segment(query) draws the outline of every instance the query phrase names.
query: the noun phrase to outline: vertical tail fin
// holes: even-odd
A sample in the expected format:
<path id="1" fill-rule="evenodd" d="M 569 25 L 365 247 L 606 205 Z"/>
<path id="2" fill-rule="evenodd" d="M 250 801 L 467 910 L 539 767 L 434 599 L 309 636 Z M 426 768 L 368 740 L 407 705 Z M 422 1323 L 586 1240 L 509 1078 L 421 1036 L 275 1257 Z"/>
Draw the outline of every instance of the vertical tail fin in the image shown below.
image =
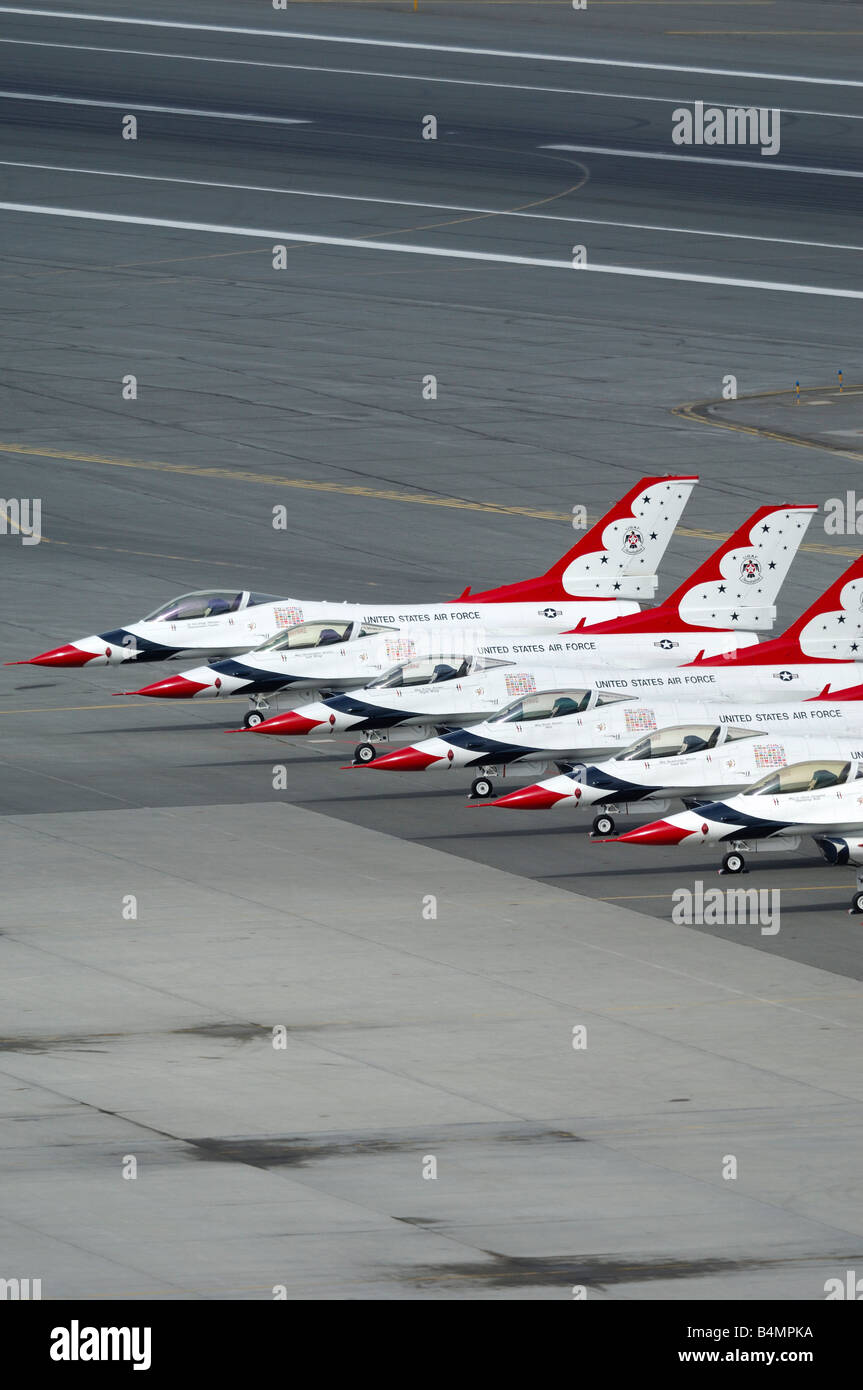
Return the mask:
<path id="1" fill-rule="evenodd" d="M 756 664 L 797 664 L 821 661 L 863 661 L 863 555 L 846 569 L 783 634 L 754 648 L 698 661 L 697 665 Z"/>
<path id="2" fill-rule="evenodd" d="M 681 621 L 692 627 L 728 627 L 752 631 L 769 630 L 775 622 L 777 597 L 817 507 L 813 504 L 760 508 L 661 606 L 665 609 L 675 609 Z"/>
<path id="3" fill-rule="evenodd" d="M 564 600 L 570 598 L 596 598 L 639 599 L 653 597 L 658 584 L 657 570 L 698 477 L 644 477 L 557 562 L 544 575 L 470 596 L 472 602 L 508 602 Z"/>
<path id="4" fill-rule="evenodd" d="M 777 640 L 788 648 L 795 647 L 803 659 L 822 659 L 851 661 L 863 659 L 863 556 L 860 556 Z"/>

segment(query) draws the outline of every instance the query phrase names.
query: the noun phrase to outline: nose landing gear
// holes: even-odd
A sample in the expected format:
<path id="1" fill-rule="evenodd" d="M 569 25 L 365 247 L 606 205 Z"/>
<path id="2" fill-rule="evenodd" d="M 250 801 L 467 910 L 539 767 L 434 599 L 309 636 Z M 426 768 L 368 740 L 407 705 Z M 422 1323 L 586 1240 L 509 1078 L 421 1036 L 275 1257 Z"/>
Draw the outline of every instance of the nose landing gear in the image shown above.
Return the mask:
<path id="1" fill-rule="evenodd" d="M 748 872 L 743 855 L 735 850 L 725 855 L 722 861 L 722 865 L 719 872 L 725 874 L 739 874 Z"/>
<path id="2" fill-rule="evenodd" d="M 613 835 L 616 824 L 614 817 L 606 813 L 600 813 L 594 817 L 592 824 L 592 835 L 603 837 Z"/>

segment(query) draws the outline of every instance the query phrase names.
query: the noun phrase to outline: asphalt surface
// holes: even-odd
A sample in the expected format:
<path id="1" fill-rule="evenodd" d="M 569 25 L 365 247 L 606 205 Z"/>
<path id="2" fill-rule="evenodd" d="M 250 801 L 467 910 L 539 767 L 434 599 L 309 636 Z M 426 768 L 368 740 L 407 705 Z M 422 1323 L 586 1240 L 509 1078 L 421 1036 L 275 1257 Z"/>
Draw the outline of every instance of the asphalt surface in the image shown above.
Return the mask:
<path id="1" fill-rule="evenodd" d="M 442 598 L 540 573 L 573 542 L 566 518 L 580 504 L 595 518 L 644 472 L 698 472 L 701 477 L 662 572 L 666 593 L 755 507 L 768 499 L 824 503 L 859 484 L 854 450 L 823 449 L 786 409 L 778 438 L 775 397 L 720 412 L 737 433 L 671 412 L 685 402 L 719 400 L 730 374 L 741 396 L 863 380 L 859 339 L 863 104 L 853 6 L 639 7 L 621 16 L 611 7 L 375 6 L 247 7 L 158 3 L 146 7 L 147 25 L 0 13 L 2 262 L 0 495 L 41 500 L 42 544 L 0 535 L 0 649 L 10 661 L 141 616 L 177 592 L 228 584 L 311 598 Z M 585 832 L 542 818 L 466 813 L 463 783 L 340 771 L 352 747 L 222 738 L 245 706 L 117 700 L 128 673 L 0 671 L 0 814 L 11 818 L 104 815 L 184 808 L 291 806 L 382 837 L 381 871 L 422 846 L 474 864 L 608 905 L 669 923 L 673 890 L 713 878 L 715 858 L 586 842 Z M 686 933 L 855 980 L 863 977 L 861 926 L 845 914 L 853 878 L 808 855 L 755 858 L 747 885 L 782 889 L 782 930 L 769 938 L 752 928 L 702 927 Z M 671 111 L 697 100 L 781 108 L 781 152 L 684 150 L 670 143 Z M 780 623 L 788 622 L 859 553 L 857 535 L 829 535 L 817 517 L 781 596 Z M 840 427 L 853 445 L 860 412 L 843 392 Z M 85 12 L 141 19 L 142 8 L 115 0 Z M 288 790 L 273 791 L 273 765 L 285 764 Z M 571 268 L 573 246 L 585 246 L 589 270 Z M 123 117 L 137 116 L 137 140 L 122 139 Z M 288 530 L 272 527 L 278 505 L 289 508 Z M 423 378 L 437 377 L 437 399 L 423 399 Z M 429 114 L 438 120 L 436 141 L 420 134 Z M 285 244 L 285 268 L 273 269 L 273 246 Z M 137 398 L 122 398 L 127 377 L 137 378 Z"/>

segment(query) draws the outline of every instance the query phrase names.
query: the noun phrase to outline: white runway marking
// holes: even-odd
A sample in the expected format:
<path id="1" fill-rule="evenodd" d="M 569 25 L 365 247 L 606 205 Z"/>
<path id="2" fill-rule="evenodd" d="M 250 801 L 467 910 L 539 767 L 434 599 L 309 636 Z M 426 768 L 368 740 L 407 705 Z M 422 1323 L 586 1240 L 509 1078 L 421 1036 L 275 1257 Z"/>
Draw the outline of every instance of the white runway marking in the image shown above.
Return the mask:
<path id="1" fill-rule="evenodd" d="M 378 205 L 473 214 L 477 215 L 561 222 L 570 224 L 604 226 L 615 228 L 737 240 L 820 249 L 836 249 L 863 253 L 863 245 L 826 242 L 660 225 L 636 223 L 516 210 L 496 209 L 467 205 L 455 205 L 303 190 L 281 187 L 184 178 L 7 160 L 0 160 L 0 167 L 20 168 L 220 189 L 272 193 L 286 196 L 366 203 Z"/>
<path id="2" fill-rule="evenodd" d="M 236 112 L 170 106 L 136 102 L 123 102 L 33 93 L 24 93 L 5 90 L 0 90 L 0 99 L 4 99 L 116 109 L 126 112 L 143 112 L 182 115 L 286 125 L 313 123 L 309 119 L 258 115 Z"/>
<path id="3" fill-rule="evenodd" d="M 768 170 L 768 169 L 822 176 L 854 178 L 863 178 L 863 172 L 824 167 L 779 163 L 770 155 L 756 161 L 713 156 L 627 150 L 618 148 L 555 143 L 540 145 L 541 149 L 587 154 L 591 153 L 626 158 L 634 158 L 678 162 L 695 162 L 708 165 L 718 165 L 740 169 Z"/>
<path id="4" fill-rule="evenodd" d="M 244 58 L 229 58 L 206 55 L 193 55 L 101 46 L 65 44 L 42 41 L 0 38 L 0 43 L 22 46 L 134 56 L 144 56 L 189 62 L 206 63 L 336 75 L 342 75 L 502 90 L 589 97 L 602 99 L 656 103 L 673 106 L 692 104 L 701 97 L 671 97 L 546 86 L 381 71 L 294 64 Z M 863 120 L 863 114 L 783 107 L 777 107 L 781 115 L 800 115 L 847 120 Z M 716 106 L 726 103 L 710 101 Z"/>
<path id="5" fill-rule="evenodd" d="M 475 251 L 313 234 L 292 233 L 276 229 L 256 228 L 120 214 L 0 201 L 0 210 L 36 215 L 119 224 L 126 224 L 290 242 L 480 262 L 566 270 L 572 274 L 595 273 L 686 283 L 697 283 L 734 288 L 754 289 L 847 299 L 863 299 L 863 291 L 691 273 L 619 266 L 592 264 L 574 269 L 570 261 L 481 251 Z"/>
<path id="6" fill-rule="evenodd" d="M 445 45 L 352 36 L 339 36 L 271 28 L 260 28 L 138 18 L 0 5 L 0 13 L 83 22 L 101 22 L 131 26 L 199 32 L 259 36 L 270 40 L 282 39 L 424 52 L 496 57 L 532 61 L 566 63 L 615 68 L 737 77 L 818 85 L 858 88 L 863 87 L 863 81 L 749 70 L 698 67 L 570 55 L 452 45 Z"/>

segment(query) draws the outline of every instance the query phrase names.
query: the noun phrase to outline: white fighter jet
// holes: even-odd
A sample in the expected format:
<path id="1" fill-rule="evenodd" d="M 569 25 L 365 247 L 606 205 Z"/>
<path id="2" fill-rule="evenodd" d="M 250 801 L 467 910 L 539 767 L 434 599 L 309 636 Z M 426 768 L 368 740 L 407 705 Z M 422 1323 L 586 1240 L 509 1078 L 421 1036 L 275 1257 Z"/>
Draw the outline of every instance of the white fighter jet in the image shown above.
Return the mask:
<path id="1" fill-rule="evenodd" d="M 703 722 L 673 724 L 641 737 L 611 759 L 577 765 L 572 771 L 515 791 L 487 804 L 508 809 L 593 811 L 592 834 L 605 837 L 614 835 L 616 815 L 665 814 L 676 800 L 688 806 L 744 791 L 763 778 L 767 770 L 811 757 L 853 758 L 863 743 L 863 702 L 858 698 L 831 707 L 830 734 L 812 715 L 828 713 L 825 705 L 792 706 L 782 732 L 764 722 L 753 709 L 751 725 L 724 723 L 716 719 L 716 707 L 703 706 Z"/>
<path id="2" fill-rule="evenodd" d="M 863 748 L 839 753 L 826 741 L 818 755 L 771 771 L 745 791 L 722 800 L 700 804 L 695 808 L 632 830 L 605 843 L 627 843 L 663 846 L 685 844 L 689 847 L 718 844 L 727 848 L 720 872 L 735 874 L 746 872 L 745 854 L 770 850 L 796 851 L 803 836 L 810 836 L 828 864 L 852 866 L 857 869 L 857 884 L 850 912 L 863 913 Z"/>
<path id="3" fill-rule="evenodd" d="M 646 661 L 676 665 L 699 654 L 716 653 L 758 641 L 753 632 L 738 629 L 770 627 L 775 617 L 775 599 L 815 509 L 810 506 L 762 507 L 660 606 L 587 627 L 580 623 L 567 647 L 571 657 L 632 667 Z M 327 651 L 316 640 L 312 650 L 296 651 L 303 629 L 295 629 L 248 655 L 197 667 L 130 693 L 163 698 L 209 698 L 243 693 L 257 698 L 290 687 L 341 690 L 363 685 L 392 666 L 394 645 L 416 646 L 413 654 L 426 659 L 457 654 L 452 626 L 446 634 L 431 620 L 414 634 L 399 636 L 369 624 L 372 642 L 349 642 L 331 619 Z M 498 620 L 501 604 L 475 613 L 486 625 Z M 451 646 L 441 652 L 444 635 Z"/>
<path id="4" fill-rule="evenodd" d="M 551 631 L 639 612 L 638 600 L 652 598 L 658 585 L 657 570 L 698 477 L 644 477 L 558 561 L 542 576 L 474 594 L 468 586 L 457 600 L 442 604 L 404 604 L 375 606 L 365 603 L 334 604 L 235 590 L 201 591 L 170 600 L 140 621 L 58 647 L 22 663 L 54 667 L 74 667 L 238 655 L 257 648 L 296 625 L 322 623 L 319 635 L 338 630 L 338 641 L 358 637 L 363 627 L 408 629 L 435 624 L 441 628 L 479 626 L 512 631 Z"/>

